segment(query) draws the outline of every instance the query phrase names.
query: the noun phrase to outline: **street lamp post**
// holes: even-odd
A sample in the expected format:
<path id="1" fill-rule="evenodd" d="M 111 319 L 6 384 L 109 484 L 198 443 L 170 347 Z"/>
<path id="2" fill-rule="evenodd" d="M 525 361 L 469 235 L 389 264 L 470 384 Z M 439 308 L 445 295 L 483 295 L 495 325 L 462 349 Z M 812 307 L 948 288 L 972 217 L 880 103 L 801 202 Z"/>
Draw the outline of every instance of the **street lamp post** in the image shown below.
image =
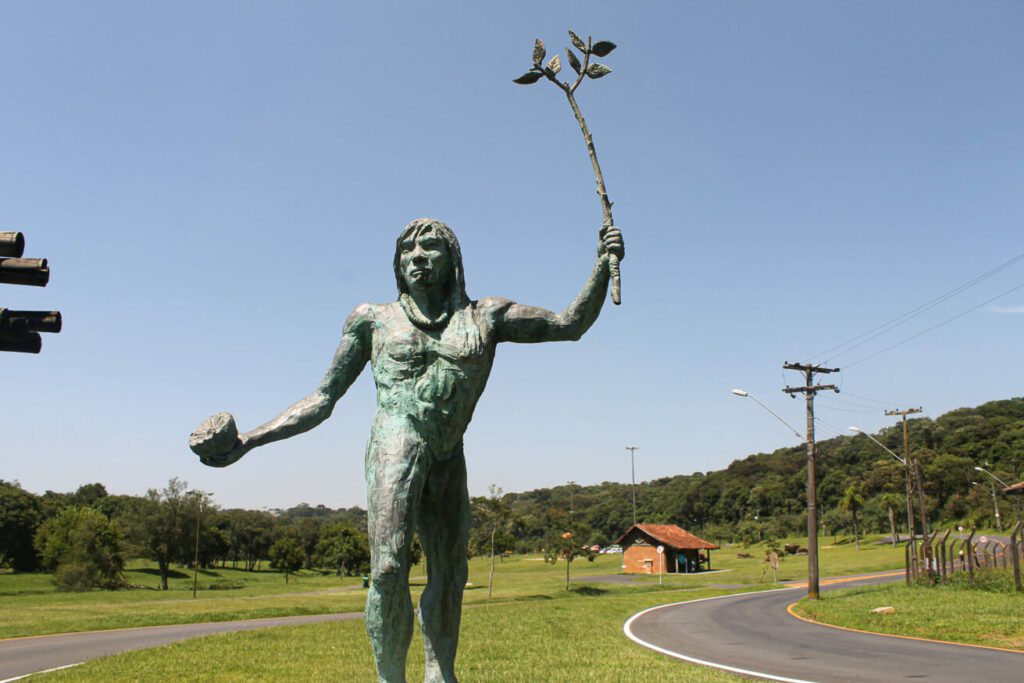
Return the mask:
<path id="1" fill-rule="evenodd" d="M 905 465 L 905 480 L 908 530 L 910 537 L 911 548 L 915 552 L 914 556 L 916 559 L 916 536 L 914 528 L 911 498 L 911 488 L 909 468 L 905 459 L 899 456 L 871 435 L 858 427 L 852 426 L 848 429 L 856 433 L 862 434 L 875 443 L 897 460 L 901 464 Z"/>
<path id="2" fill-rule="evenodd" d="M 803 440 L 805 437 L 782 418 L 752 394 L 742 389 L 735 389 L 731 391 L 735 395 L 742 397 L 748 397 L 755 401 L 763 408 L 783 424 L 799 438 Z"/>
<path id="3" fill-rule="evenodd" d="M 635 478 L 634 451 L 639 449 L 635 446 L 629 446 L 625 449 L 630 451 L 631 459 L 631 471 L 632 493 L 632 501 L 633 523 L 634 527 L 636 524 L 636 501 Z"/>
<path id="4" fill-rule="evenodd" d="M 808 594 L 812 600 L 818 598 L 818 567 L 817 538 L 818 530 L 815 512 L 816 508 L 816 496 L 813 463 L 813 413 L 808 402 L 809 409 L 807 423 L 807 433 L 806 437 L 799 432 L 771 409 L 753 395 L 742 389 L 735 389 L 731 392 L 737 396 L 751 398 L 783 424 L 800 439 L 806 441 L 809 450 L 808 469 L 807 505 L 808 513 Z"/>
<path id="5" fill-rule="evenodd" d="M 986 469 L 979 466 L 975 466 L 974 470 L 983 472 L 990 477 L 991 494 L 993 501 L 996 524 L 997 531 L 1002 531 L 1001 526 L 1001 519 L 994 484 L 997 481 L 1002 484 L 1004 488 L 1010 486 L 1004 482 Z"/>

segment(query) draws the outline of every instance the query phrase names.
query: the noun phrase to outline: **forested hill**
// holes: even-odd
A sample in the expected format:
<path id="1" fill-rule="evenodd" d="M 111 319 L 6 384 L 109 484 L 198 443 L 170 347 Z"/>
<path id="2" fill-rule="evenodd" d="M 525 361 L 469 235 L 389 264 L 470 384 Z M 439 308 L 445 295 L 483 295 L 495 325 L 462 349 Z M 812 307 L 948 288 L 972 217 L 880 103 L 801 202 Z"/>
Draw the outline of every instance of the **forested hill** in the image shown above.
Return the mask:
<path id="1" fill-rule="evenodd" d="M 801 445 L 737 459 L 723 470 L 668 477 L 636 485 L 638 523 L 672 523 L 710 539 L 728 540 L 806 533 L 806 445 Z M 911 458 L 920 460 L 928 519 L 932 523 L 994 525 L 993 503 L 988 475 L 973 468 L 981 465 L 1009 484 L 1019 481 L 1018 470 L 1024 471 L 1024 398 L 1015 398 L 954 410 L 934 419 L 924 417 L 908 419 Z M 889 505 L 895 507 L 897 524 L 905 527 L 904 467 L 864 435 L 851 435 L 816 441 L 816 461 L 819 514 L 827 533 L 848 533 L 850 516 L 841 503 L 851 495 L 864 501 L 858 507 L 858 525 L 862 531 L 889 532 Z M 570 485 L 503 495 L 502 499 L 517 517 L 516 545 L 525 549 L 568 529 L 571 521 L 575 538 L 603 545 L 614 542 L 633 522 L 631 485 L 607 482 L 593 486 Z M 898 422 L 874 438 L 903 457 L 902 424 Z M 1013 502 L 995 487 L 1004 522 L 1014 519 Z"/>
<path id="2" fill-rule="evenodd" d="M 163 490 L 151 490 L 144 496 L 109 495 L 101 483 L 85 484 L 74 493 L 45 492 L 42 496 L 22 490 L 17 482 L 0 481 L 0 566 L 23 570 L 59 567 L 68 559 L 56 551 L 53 538 L 108 538 L 112 557 L 148 557 L 158 562 L 164 575 L 171 562 L 190 563 L 196 552 L 197 520 L 201 520 L 199 556 L 202 567 L 227 562 L 255 568 L 276 549 L 304 555 L 306 567 L 328 566 L 349 572 L 363 571 L 368 559 L 365 510 L 357 507 L 337 510 L 304 504 L 283 511 L 222 510 L 207 493 L 187 490 L 187 483 L 174 479 Z M 806 448 L 802 445 L 743 458 L 718 471 L 674 476 L 638 484 L 636 518 L 639 523 L 674 523 L 710 541 L 747 541 L 806 534 Z M 928 519 L 933 528 L 954 525 L 994 526 L 993 492 L 1007 527 L 1016 518 L 1014 502 L 991 485 L 988 475 L 974 469 L 981 465 L 1005 482 L 1015 483 L 1024 471 L 1024 398 L 1013 398 L 955 410 L 933 420 L 925 417 L 908 420 L 912 459 L 920 460 Z M 631 485 L 609 482 L 591 486 L 566 485 L 553 488 L 472 498 L 471 553 L 490 553 L 492 536 L 497 550 L 534 551 L 558 546 L 567 532 L 581 544 L 613 544 L 633 522 Z M 826 533 L 849 535 L 855 509 L 861 532 L 889 532 L 891 523 L 905 531 L 904 466 L 863 434 L 818 441 L 816 462 L 819 515 Z M 892 451 L 903 453 L 902 427 L 896 423 L 876 437 Z"/>

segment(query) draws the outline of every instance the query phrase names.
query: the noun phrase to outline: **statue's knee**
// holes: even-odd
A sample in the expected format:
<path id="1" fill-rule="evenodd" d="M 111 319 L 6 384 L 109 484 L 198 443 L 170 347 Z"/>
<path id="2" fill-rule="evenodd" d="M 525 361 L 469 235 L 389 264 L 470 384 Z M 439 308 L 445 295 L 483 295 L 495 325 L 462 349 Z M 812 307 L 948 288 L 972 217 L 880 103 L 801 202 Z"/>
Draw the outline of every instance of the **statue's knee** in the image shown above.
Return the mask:
<path id="1" fill-rule="evenodd" d="M 371 587 L 379 593 L 392 594 L 404 589 L 408 590 L 408 583 L 405 573 L 401 571 L 397 563 L 393 561 L 385 561 L 371 571 Z"/>

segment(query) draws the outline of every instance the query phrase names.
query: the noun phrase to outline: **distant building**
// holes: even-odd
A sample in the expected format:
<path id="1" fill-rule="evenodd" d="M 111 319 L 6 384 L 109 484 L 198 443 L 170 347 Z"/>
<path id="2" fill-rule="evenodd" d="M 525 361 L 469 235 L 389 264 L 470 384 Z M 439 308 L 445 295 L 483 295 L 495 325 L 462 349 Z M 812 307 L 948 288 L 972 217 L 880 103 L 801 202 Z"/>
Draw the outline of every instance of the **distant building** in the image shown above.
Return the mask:
<path id="1" fill-rule="evenodd" d="M 623 564 L 625 573 L 689 573 L 711 569 L 710 558 L 710 550 L 719 549 L 717 545 L 703 540 L 675 525 L 655 524 L 638 524 L 631 527 L 616 543 L 623 548 Z M 658 546 L 663 548 L 663 556 L 659 559 Z"/>

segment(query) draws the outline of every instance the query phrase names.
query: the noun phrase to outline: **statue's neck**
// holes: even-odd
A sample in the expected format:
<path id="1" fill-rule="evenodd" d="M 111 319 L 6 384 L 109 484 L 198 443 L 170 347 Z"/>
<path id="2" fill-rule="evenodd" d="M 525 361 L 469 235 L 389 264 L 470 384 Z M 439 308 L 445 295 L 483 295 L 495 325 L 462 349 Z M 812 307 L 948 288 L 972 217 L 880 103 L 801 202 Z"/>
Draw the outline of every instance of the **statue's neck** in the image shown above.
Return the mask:
<path id="1" fill-rule="evenodd" d="M 411 289 L 409 292 L 409 297 L 415 305 L 418 312 L 428 319 L 433 320 L 437 319 L 445 314 L 447 310 L 448 303 L 444 294 L 438 287 L 433 287 L 428 290 L 419 290 Z"/>
<path id="2" fill-rule="evenodd" d="M 446 299 L 436 294 L 433 295 L 429 292 L 411 291 L 401 295 L 399 299 L 400 304 L 407 316 L 414 325 L 426 331 L 435 331 L 442 330 L 447 324 L 452 312 Z"/>

